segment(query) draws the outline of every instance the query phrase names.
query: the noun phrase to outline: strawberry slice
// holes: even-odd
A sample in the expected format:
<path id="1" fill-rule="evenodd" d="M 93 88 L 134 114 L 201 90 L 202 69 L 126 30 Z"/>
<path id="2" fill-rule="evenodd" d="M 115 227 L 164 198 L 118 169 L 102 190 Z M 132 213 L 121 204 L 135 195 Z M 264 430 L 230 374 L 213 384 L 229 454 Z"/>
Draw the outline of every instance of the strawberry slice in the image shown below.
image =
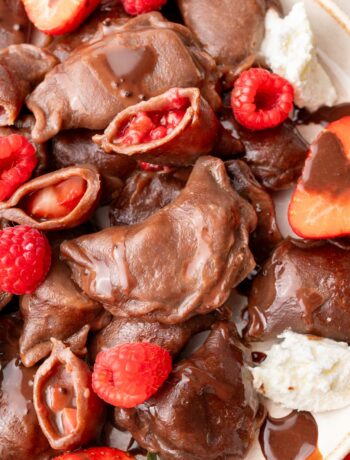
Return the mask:
<path id="1" fill-rule="evenodd" d="M 53 460 L 134 460 L 134 457 L 129 454 L 124 452 L 117 449 L 106 447 L 94 447 L 87 449 L 83 450 L 64 454 L 54 458 Z"/>
<path id="2" fill-rule="evenodd" d="M 96 8 L 100 3 L 101 0 L 22 0 L 27 14 L 32 23 L 42 32 L 52 35 L 58 35 L 74 31 Z"/>
<path id="3" fill-rule="evenodd" d="M 87 185 L 85 180 L 78 176 L 74 176 L 56 185 L 44 188 L 35 192 L 28 197 L 26 204 L 26 209 L 29 214 L 38 219 L 51 219 L 64 217 L 70 213 L 78 204 L 85 193 Z"/>
<path id="4" fill-rule="evenodd" d="M 350 117 L 345 117 L 328 125 L 317 138 L 312 145 L 301 176 L 289 206 L 289 223 L 296 234 L 304 238 L 313 239 L 321 239 L 338 237 L 350 234 Z"/>

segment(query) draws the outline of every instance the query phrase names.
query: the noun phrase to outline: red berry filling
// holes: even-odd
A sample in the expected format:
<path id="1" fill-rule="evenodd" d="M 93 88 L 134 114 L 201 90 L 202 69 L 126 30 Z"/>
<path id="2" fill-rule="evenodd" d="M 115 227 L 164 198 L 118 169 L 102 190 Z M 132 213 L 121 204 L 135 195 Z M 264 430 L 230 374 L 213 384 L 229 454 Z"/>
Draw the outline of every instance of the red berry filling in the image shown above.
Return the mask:
<path id="1" fill-rule="evenodd" d="M 290 83 L 283 78 L 264 69 L 257 68 L 253 68 L 243 72 L 235 82 L 231 97 L 231 104 L 236 120 L 243 126 L 252 130 L 261 130 L 274 127 L 280 124 L 287 118 L 293 107 L 294 90 Z"/>
<path id="2" fill-rule="evenodd" d="M 127 13 L 131 15 L 136 15 L 153 11 L 158 10 L 166 3 L 166 0 L 121 0 L 124 8 Z"/>
<path id="3" fill-rule="evenodd" d="M 37 164 L 36 148 L 24 137 L 16 134 L 12 134 L 5 137 L 0 137 L 0 201 L 8 200 L 17 188 L 30 178 L 31 175 Z"/>
<path id="4" fill-rule="evenodd" d="M 187 110 L 190 105 L 190 101 L 186 98 L 177 95 L 169 101 L 169 107 L 160 111 L 140 112 L 133 116 L 125 122 L 123 126 L 118 133 L 114 142 L 120 144 L 132 145 L 143 144 L 158 140 L 170 135 L 183 119 Z"/>
<path id="5" fill-rule="evenodd" d="M 87 184 L 85 180 L 77 176 L 72 177 L 52 186 L 46 187 L 31 194 L 25 201 L 25 208 L 28 214 L 29 214 L 35 218 L 45 220 L 65 217 L 77 206 L 86 192 Z"/>
<path id="6" fill-rule="evenodd" d="M 138 164 L 140 168 L 141 169 L 145 171 L 152 172 L 157 172 L 161 171 L 166 172 L 170 172 L 171 170 L 171 168 L 169 166 L 159 165 L 151 163 L 139 161 Z"/>
<path id="7" fill-rule="evenodd" d="M 100 398 L 110 404 L 118 407 L 129 408 L 134 407 L 150 398 L 160 387 L 164 382 L 170 373 L 172 366 L 172 362 L 171 357 L 168 351 L 154 344 L 138 342 L 120 345 L 108 350 L 100 352 L 97 356 L 92 377 L 92 385 L 94 390 Z"/>
<path id="8" fill-rule="evenodd" d="M 17 226 L 15 227 L 8 227 L 0 232 L 0 290 L 19 295 L 32 293 L 44 280 L 49 270 L 51 261 L 51 248 L 45 236 L 37 230 L 27 226 Z"/>

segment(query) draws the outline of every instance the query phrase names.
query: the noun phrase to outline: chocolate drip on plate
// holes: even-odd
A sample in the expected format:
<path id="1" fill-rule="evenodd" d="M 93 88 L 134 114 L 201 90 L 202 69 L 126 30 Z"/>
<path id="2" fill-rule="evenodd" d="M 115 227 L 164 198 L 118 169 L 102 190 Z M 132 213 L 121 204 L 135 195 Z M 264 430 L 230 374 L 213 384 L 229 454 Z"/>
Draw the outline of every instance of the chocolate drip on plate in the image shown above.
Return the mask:
<path id="1" fill-rule="evenodd" d="M 308 459 L 313 460 L 322 459 L 321 453 L 320 455 L 317 448 L 318 434 L 318 429 L 317 424 L 314 418 L 310 413 L 294 411 L 283 418 L 275 418 L 268 416 L 261 428 L 259 439 L 262 450 L 267 460 L 304 460 Z"/>

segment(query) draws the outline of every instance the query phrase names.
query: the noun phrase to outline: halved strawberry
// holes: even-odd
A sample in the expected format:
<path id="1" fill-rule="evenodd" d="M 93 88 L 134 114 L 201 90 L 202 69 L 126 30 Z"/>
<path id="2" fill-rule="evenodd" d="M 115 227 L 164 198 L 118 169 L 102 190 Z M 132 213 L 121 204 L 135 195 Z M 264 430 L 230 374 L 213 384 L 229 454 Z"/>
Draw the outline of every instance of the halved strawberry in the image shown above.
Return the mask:
<path id="1" fill-rule="evenodd" d="M 54 458 L 54 460 L 132 460 L 135 458 L 129 454 L 124 452 L 117 449 L 106 447 L 95 447 L 79 451 L 67 453 Z"/>
<path id="2" fill-rule="evenodd" d="M 315 239 L 333 238 L 350 234 L 350 117 L 345 117 L 329 125 L 324 129 L 311 146 L 302 175 L 298 183 L 289 206 L 289 222 L 295 233 L 304 238 Z"/>
<path id="3" fill-rule="evenodd" d="M 41 31 L 51 35 L 58 35 L 71 32 L 77 28 L 95 9 L 102 0 L 22 0 L 28 16 L 32 23 Z"/>
<path id="4" fill-rule="evenodd" d="M 67 215 L 78 205 L 86 190 L 87 184 L 85 180 L 78 176 L 74 176 L 56 185 L 44 188 L 35 192 L 27 198 L 26 209 L 29 214 L 38 219 L 51 219 L 63 217 Z"/>

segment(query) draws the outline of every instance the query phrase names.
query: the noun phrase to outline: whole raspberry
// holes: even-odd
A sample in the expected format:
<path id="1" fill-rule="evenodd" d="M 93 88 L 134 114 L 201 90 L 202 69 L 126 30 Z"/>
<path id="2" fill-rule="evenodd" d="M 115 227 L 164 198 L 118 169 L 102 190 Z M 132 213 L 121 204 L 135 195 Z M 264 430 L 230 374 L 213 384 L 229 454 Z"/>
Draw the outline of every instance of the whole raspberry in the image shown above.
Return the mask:
<path id="1" fill-rule="evenodd" d="M 121 0 L 121 1 L 126 12 L 131 15 L 136 15 L 153 11 L 158 10 L 165 4 L 167 0 Z"/>
<path id="2" fill-rule="evenodd" d="M 24 137 L 17 134 L 12 134 L 8 136 L 0 137 L 0 201 L 3 201 L 9 198 L 16 190 L 22 184 L 29 179 L 37 163 L 36 148 Z"/>
<path id="3" fill-rule="evenodd" d="M 25 226 L 8 227 L 0 232 L 0 290 L 19 295 L 32 293 L 44 280 L 49 270 L 51 261 L 51 248 L 46 237 L 36 229 L 23 225 Z"/>
<path id="4" fill-rule="evenodd" d="M 165 381 L 172 369 L 172 363 L 170 354 L 164 349 L 154 344 L 137 342 L 122 344 L 108 350 L 100 352 L 97 356 L 92 377 L 92 385 L 94 390 L 98 395 L 102 399 L 108 403 L 117 407 L 128 408 L 134 407 L 150 398 L 160 387 Z"/>
<path id="5" fill-rule="evenodd" d="M 291 84 L 283 78 L 264 69 L 256 68 L 252 68 L 243 72 L 235 82 L 231 97 L 231 104 L 236 120 L 245 127 L 252 130 L 261 130 L 274 127 L 282 123 L 288 116 L 293 107 L 294 90 Z"/>

